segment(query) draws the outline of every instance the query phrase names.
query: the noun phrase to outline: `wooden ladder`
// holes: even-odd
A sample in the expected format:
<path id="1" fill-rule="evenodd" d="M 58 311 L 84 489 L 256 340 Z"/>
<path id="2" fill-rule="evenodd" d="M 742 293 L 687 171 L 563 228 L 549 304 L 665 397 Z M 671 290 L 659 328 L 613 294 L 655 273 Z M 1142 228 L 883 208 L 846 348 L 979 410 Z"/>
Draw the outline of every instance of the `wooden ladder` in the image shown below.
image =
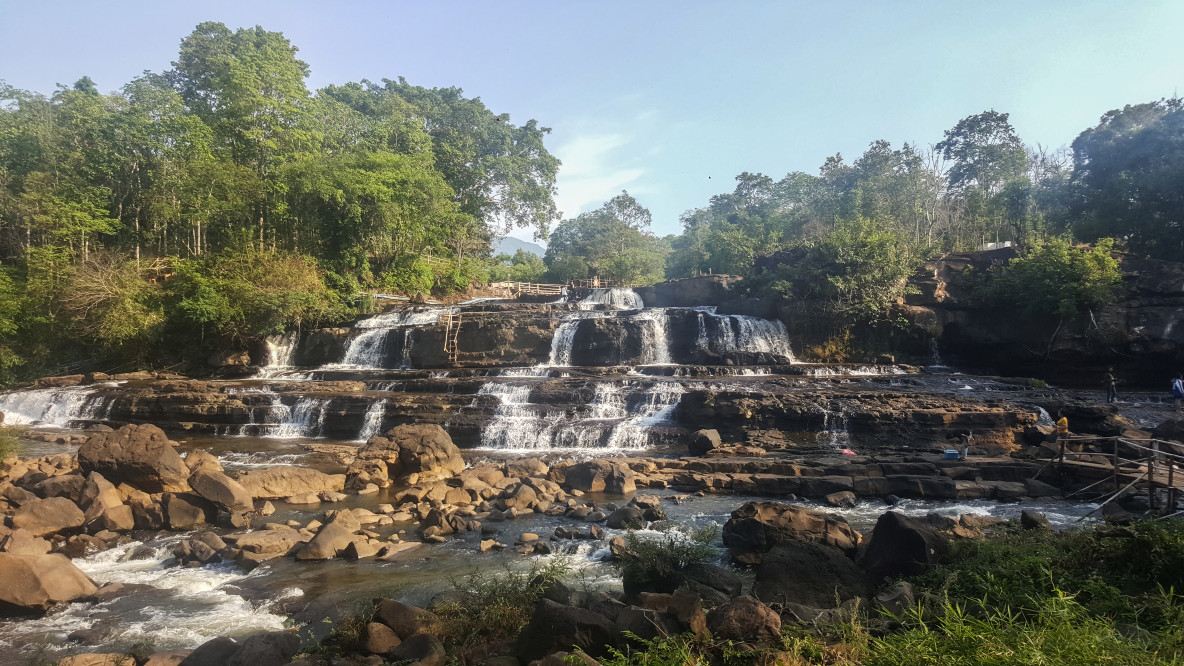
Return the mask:
<path id="1" fill-rule="evenodd" d="M 458 360 L 458 338 L 461 322 L 461 313 L 446 312 L 443 317 L 446 328 L 444 339 L 444 350 L 451 365 L 456 367 Z"/>

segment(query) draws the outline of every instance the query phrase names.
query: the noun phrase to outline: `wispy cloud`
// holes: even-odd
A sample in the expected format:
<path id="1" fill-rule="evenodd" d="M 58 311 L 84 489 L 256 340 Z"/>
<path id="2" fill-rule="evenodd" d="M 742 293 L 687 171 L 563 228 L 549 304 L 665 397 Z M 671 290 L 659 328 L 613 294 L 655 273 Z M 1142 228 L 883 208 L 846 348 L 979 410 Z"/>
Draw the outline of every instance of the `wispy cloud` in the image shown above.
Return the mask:
<path id="1" fill-rule="evenodd" d="M 595 208 L 624 189 L 628 189 L 635 194 L 645 191 L 644 181 L 648 170 L 642 166 L 642 157 L 654 151 L 654 146 L 645 138 L 647 126 L 657 122 L 657 112 L 643 109 L 630 114 L 606 114 L 602 117 L 623 118 L 617 122 L 606 122 L 599 118 L 585 117 L 567 125 L 575 127 L 571 137 L 556 147 L 554 152 L 562 163 L 557 180 L 558 194 L 555 201 L 566 219 Z M 627 101 L 633 104 L 636 100 L 617 100 L 618 105 Z"/>

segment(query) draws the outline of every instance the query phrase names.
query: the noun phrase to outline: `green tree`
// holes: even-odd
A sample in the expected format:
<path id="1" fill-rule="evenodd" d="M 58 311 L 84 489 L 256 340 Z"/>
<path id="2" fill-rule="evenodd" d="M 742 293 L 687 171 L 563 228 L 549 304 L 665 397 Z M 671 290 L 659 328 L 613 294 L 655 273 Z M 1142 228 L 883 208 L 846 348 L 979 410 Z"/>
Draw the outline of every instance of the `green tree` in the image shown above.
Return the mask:
<path id="1" fill-rule="evenodd" d="M 668 243 L 649 232 L 651 213 L 626 192 L 622 192 L 598 209 L 561 222 L 553 233 L 544 259 L 551 279 L 559 281 L 597 277 L 621 283 L 647 283 L 662 280 L 665 267 L 665 257 L 669 250 Z"/>
<path id="2" fill-rule="evenodd" d="M 1128 106 L 1105 114 L 1098 125 L 1081 133 L 1072 144 L 1074 156 L 1073 180 L 1077 196 L 1071 206 L 1077 220 L 1073 228 L 1078 237 L 1110 236 L 1124 238 L 1132 252 L 1163 259 L 1184 261 L 1184 154 L 1184 100 L 1174 98 L 1155 102 Z"/>
<path id="3" fill-rule="evenodd" d="M 1029 316 L 1061 320 L 1072 318 L 1082 311 L 1095 309 L 1112 302 L 1122 281 L 1118 261 L 1112 257 L 1113 239 L 1101 239 L 1089 247 L 1076 247 L 1067 238 L 1052 238 L 1035 242 L 1024 254 L 1005 265 L 989 284 L 985 294 L 995 304 L 1006 307 L 1012 307 Z"/>

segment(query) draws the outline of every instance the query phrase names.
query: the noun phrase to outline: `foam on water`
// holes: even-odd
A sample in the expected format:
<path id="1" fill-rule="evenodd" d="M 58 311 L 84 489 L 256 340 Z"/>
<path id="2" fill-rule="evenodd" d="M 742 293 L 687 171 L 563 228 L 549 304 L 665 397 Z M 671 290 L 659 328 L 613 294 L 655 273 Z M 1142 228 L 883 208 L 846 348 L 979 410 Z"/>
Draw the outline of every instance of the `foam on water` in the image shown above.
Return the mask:
<path id="1" fill-rule="evenodd" d="M 598 288 L 592 290 L 588 296 L 579 301 L 578 306 L 581 310 L 594 309 L 604 306 L 609 309 L 632 310 L 637 310 L 645 307 L 642 298 L 631 288 Z"/>
<path id="2" fill-rule="evenodd" d="M 239 637 L 261 631 L 284 630 L 285 617 L 270 610 L 274 601 L 303 594 L 298 588 L 289 588 L 267 604 L 258 607 L 235 593 L 235 585 L 249 578 L 269 575 L 264 567 L 247 574 L 229 564 L 193 568 L 163 566 L 164 560 L 171 555 L 171 543 L 159 544 L 151 559 L 131 560 L 127 557 L 143 543 L 132 542 L 73 562 L 99 585 L 110 583 L 146 585 L 151 589 L 138 589 L 130 594 L 101 604 L 72 603 L 60 612 L 41 618 L 0 622 L 0 640 L 11 646 L 34 646 L 47 639 L 51 646 L 65 644 L 67 634 L 82 629 L 90 629 L 104 636 L 100 651 L 109 652 L 143 641 L 152 641 L 156 649 L 189 649 L 218 636 Z"/>
<path id="3" fill-rule="evenodd" d="M 5 414 L 5 425 L 40 425 L 48 427 L 68 427 L 72 421 L 98 420 L 104 418 L 110 406 L 110 400 L 96 395 L 97 386 L 76 386 L 72 387 L 33 389 L 0 393 L 0 413 Z"/>

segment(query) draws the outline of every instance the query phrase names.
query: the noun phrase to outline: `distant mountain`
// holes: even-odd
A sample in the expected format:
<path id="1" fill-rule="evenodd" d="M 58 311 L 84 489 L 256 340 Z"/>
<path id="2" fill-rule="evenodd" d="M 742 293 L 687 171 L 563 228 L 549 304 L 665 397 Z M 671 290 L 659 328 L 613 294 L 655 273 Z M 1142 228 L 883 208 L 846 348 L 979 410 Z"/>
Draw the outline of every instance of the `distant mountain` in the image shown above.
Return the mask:
<path id="1" fill-rule="evenodd" d="M 545 256 L 546 249 L 537 244 L 512 237 L 505 237 L 495 242 L 493 253 L 494 256 L 504 253 L 513 256 L 517 250 L 521 249 L 541 257 Z"/>

